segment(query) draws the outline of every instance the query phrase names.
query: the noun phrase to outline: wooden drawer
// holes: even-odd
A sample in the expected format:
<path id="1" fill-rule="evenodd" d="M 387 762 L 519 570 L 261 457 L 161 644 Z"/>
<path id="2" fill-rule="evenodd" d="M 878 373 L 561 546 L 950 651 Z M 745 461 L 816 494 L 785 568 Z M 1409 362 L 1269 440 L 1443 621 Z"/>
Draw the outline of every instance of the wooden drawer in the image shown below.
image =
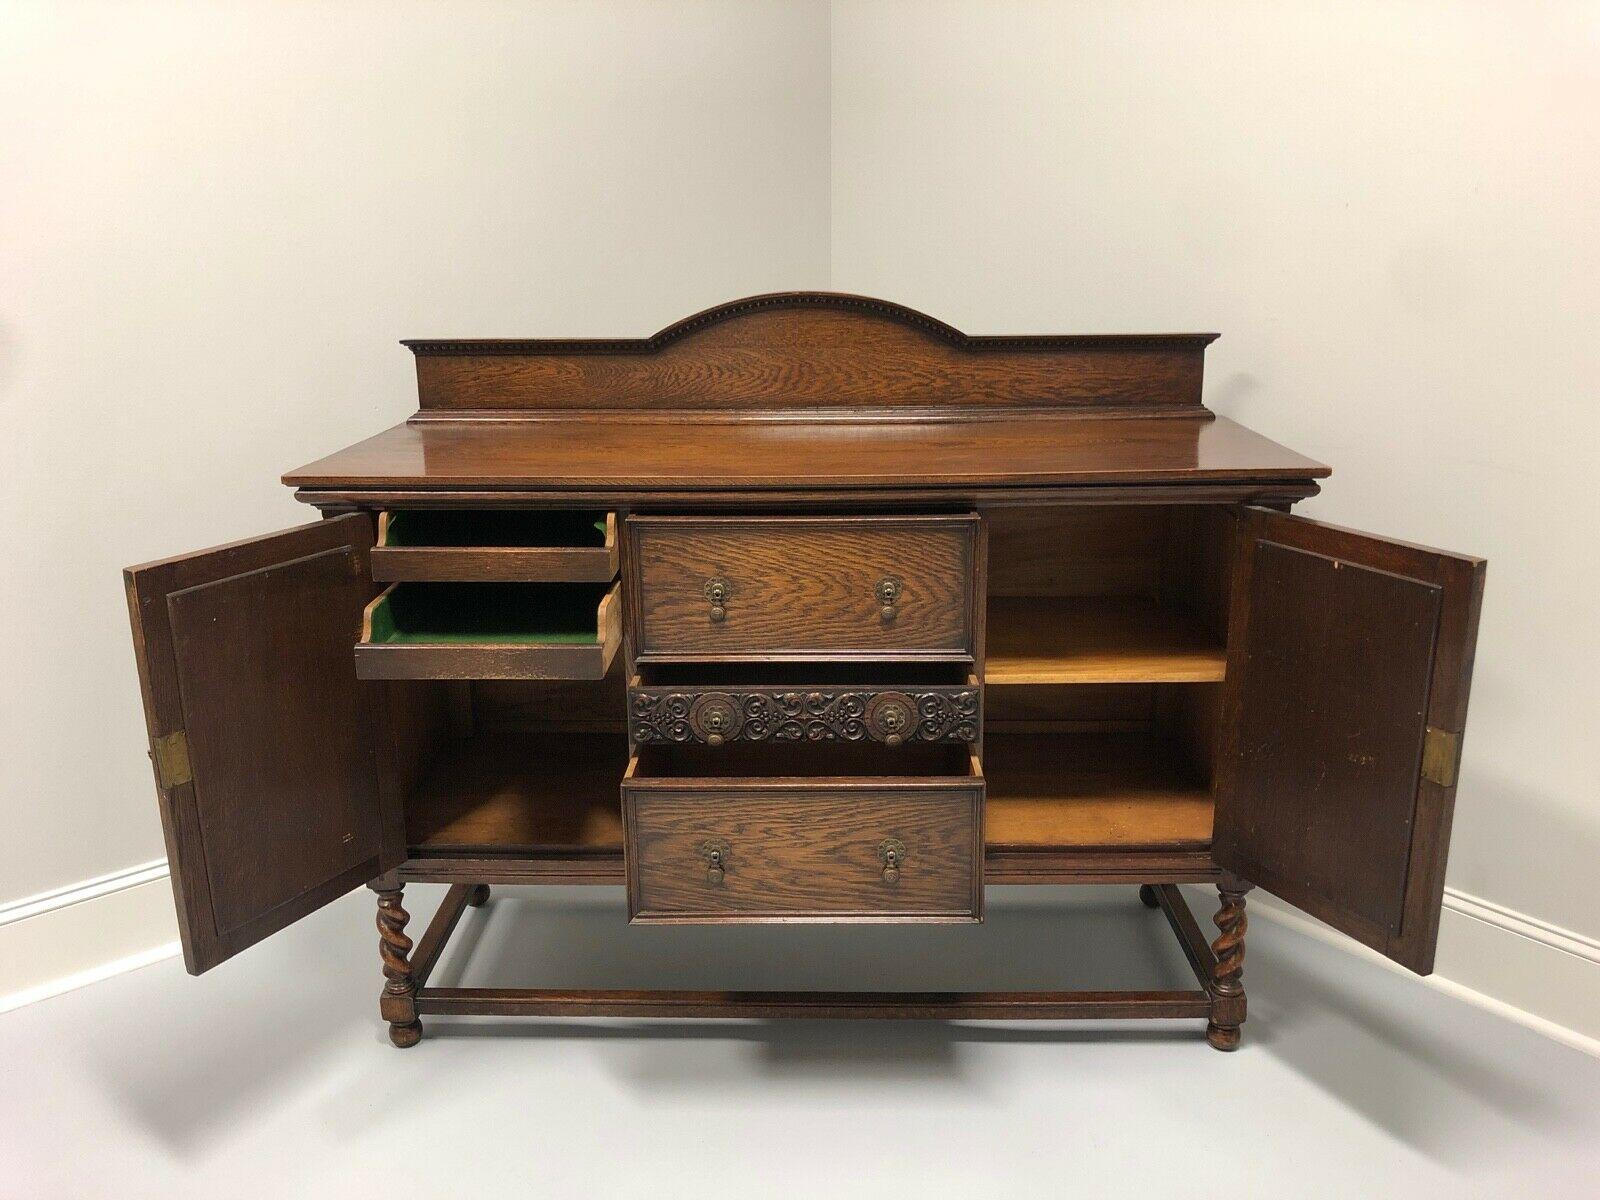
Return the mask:
<path id="1" fill-rule="evenodd" d="M 364 679 L 603 679 L 621 641 L 619 584 L 396 583 L 386 590 L 365 609 L 361 640 L 355 648 L 356 674 Z"/>
<path id="2" fill-rule="evenodd" d="M 379 513 L 378 541 L 371 552 L 371 573 L 375 581 L 606 582 L 617 577 L 618 545 L 615 513 L 571 510 L 538 511 L 522 510 L 408 510 Z"/>
<path id="3" fill-rule="evenodd" d="M 818 660 L 896 657 L 944 661 L 972 661 L 977 643 L 982 552 L 980 518 L 971 514 L 947 516 L 787 517 L 629 517 L 627 543 L 638 662 Z"/>
<path id="4" fill-rule="evenodd" d="M 701 747 L 645 748 L 631 761 L 621 788 L 630 919 L 642 923 L 876 922 L 973 922 L 981 918 L 983 781 L 978 758 L 962 747 L 828 747 L 825 759 L 810 754 L 811 768 L 789 765 L 767 746 L 726 746 L 713 750 Z M 847 753 L 875 750 L 876 757 Z"/>

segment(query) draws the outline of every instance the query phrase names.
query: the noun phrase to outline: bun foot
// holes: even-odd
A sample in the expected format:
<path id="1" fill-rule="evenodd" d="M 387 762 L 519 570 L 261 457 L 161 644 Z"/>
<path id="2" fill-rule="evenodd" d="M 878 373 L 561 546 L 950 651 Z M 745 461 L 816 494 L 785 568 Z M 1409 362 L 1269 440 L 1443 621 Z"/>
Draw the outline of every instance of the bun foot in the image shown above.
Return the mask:
<path id="1" fill-rule="evenodd" d="M 422 1038 L 422 1026 L 420 1021 L 414 1021 L 406 1024 L 391 1024 L 389 1028 L 389 1036 L 393 1045 L 399 1048 L 408 1048 L 416 1045 Z"/>
<path id="2" fill-rule="evenodd" d="M 488 885 L 479 884 L 473 887 L 468 896 L 466 903 L 472 907 L 481 907 L 487 902 L 490 896 L 490 889 Z"/>
<path id="3" fill-rule="evenodd" d="M 1229 1052 L 1237 1050 L 1241 1041 L 1241 1029 L 1237 1027 L 1228 1027 L 1220 1026 L 1214 1023 L 1208 1023 L 1206 1034 L 1207 1041 L 1215 1049 L 1220 1051 Z"/>
<path id="4" fill-rule="evenodd" d="M 1139 897 L 1144 906 L 1151 909 L 1159 908 L 1159 901 L 1156 891 L 1151 885 L 1144 884 L 1139 887 Z"/>

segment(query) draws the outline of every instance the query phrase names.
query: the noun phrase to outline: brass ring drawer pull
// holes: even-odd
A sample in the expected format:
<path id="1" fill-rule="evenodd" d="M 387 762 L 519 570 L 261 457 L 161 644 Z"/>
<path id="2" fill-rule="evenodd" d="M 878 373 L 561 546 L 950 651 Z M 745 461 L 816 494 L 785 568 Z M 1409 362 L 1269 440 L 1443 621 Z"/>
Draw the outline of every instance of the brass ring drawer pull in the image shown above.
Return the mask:
<path id="1" fill-rule="evenodd" d="M 900 871 L 905 861 L 906 851 L 903 842 L 895 838 L 887 838 L 878 844 L 878 856 L 883 868 L 882 875 L 885 882 L 892 884 L 898 882 Z"/>
<path id="2" fill-rule="evenodd" d="M 897 603 L 903 591 L 902 581 L 895 576 L 886 575 L 878 581 L 874 591 L 875 598 L 880 605 L 880 615 L 883 622 L 888 623 L 893 622 L 898 614 Z"/>
<path id="3" fill-rule="evenodd" d="M 705 583 L 703 592 L 710 605 L 709 618 L 713 623 L 721 623 L 726 618 L 726 604 L 732 588 L 724 577 L 710 577 Z"/>
<path id="4" fill-rule="evenodd" d="M 873 697 L 868 703 L 865 716 L 868 733 L 890 747 L 902 745 L 913 730 L 916 722 L 915 703 L 910 695 L 898 692 L 883 692 Z"/>
<path id="5" fill-rule="evenodd" d="M 724 881 L 730 850 L 729 844 L 725 840 L 717 839 L 706 839 L 700 845 L 700 855 L 706 866 L 706 882 L 712 886 L 720 886 Z"/>
<path id="6" fill-rule="evenodd" d="M 722 693 L 706 693 L 694 701 L 690 708 L 688 719 L 691 732 L 710 746 L 717 747 L 738 736 L 745 722 L 739 707 L 731 695 Z"/>

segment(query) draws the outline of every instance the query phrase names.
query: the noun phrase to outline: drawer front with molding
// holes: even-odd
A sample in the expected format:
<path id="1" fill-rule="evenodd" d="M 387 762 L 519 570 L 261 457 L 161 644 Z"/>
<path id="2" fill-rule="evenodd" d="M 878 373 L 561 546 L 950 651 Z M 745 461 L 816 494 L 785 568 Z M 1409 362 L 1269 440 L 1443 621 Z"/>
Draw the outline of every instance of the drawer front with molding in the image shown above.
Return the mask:
<path id="1" fill-rule="evenodd" d="M 622 787 L 630 918 L 639 923 L 706 923 L 778 921 L 859 922 L 977 921 L 980 917 L 982 890 L 982 781 L 894 786 L 883 781 L 792 783 L 758 780 L 703 781 L 683 787 L 631 780 Z"/>
<path id="2" fill-rule="evenodd" d="M 629 592 L 638 662 L 699 660 L 754 661 L 888 657 L 970 662 L 976 651 L 982 557 L 981 524 L 977 515 L 944 516 L 790 517 L 630 517 L 628 524 Z"/>

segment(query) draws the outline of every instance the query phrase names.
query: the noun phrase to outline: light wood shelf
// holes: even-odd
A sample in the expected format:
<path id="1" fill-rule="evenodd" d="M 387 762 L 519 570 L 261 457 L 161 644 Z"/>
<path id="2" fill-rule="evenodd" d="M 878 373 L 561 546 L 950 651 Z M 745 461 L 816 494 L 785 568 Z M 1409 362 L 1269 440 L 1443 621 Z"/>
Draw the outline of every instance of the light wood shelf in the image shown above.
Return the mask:
<path id="1" fill-rule="evenodd" d="M 1213 802 L 1209 787 L 1183 757 L 1177 745 L 1148 733 L 1013 733 L 990 731 L 985 738 L 983 763 L 987 785 L 985 838 L 986 846 L 1075 849 L 1203 848 L 1212 842 Z"/>
<path id="2" fill-rule="evenodd" d="M 992 685 L 1037 684 L 1203 683 L 1221 681 L 1225 673 L 1225 647 L 1187 613 L 1141 598 L 992 597 L 989 602 L 985 682 Z"/>

